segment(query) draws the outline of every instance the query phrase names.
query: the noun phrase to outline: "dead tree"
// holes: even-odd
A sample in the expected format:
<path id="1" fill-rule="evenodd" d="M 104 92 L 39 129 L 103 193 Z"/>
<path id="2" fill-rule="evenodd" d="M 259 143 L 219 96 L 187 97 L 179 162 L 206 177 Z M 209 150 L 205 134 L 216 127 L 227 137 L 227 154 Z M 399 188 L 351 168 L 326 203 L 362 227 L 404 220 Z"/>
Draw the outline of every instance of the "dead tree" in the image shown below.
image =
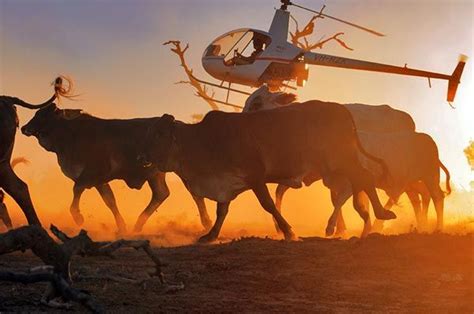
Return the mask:
<path id="1" fill-rule="evenodd" d="M 310 43 L 307 38 L 307 37 L 314 33 L 314 29 L 315 23 L 317 19 L 324 19 L 322 13 L 325 7 L 323 6 L 318 15 L 313 16 L 308 22 L 302 30 L 299 29 L 299 25 L 297 20 L 292 16 L 290 16 L 295 23 L 296 29 L 294 33 L 290 32 L 291 42 L 305 51 L 311 51 L 317 49 L 322 49 L 325 44 L 331 41 L 335 41 L 340 44 L 344 48 L 352 51 L 353 49 L 348 46 L 344 41 L 339 38 L 341 36 L 345 34 L 343 32 L 339 32 L 332 36 L 328 38 L 322 37 L 319 41 L 315 43 Z"/>
<path id="2" fill-rule="evenodd" d="M 154 272 L 149 275 L 153 277 L 158 277 L 161 283 L 164 283 L 161 267 L 162 263 L 151 247 L 148 240 L 120 240 L 112 242 L 94 242 L 84 229 L 76 236 L 72 238 L 51 224 L 51 231 L 62 243 L 55 242 L 41 226 L 32 225 L 14 229 L 0 235 L 0 255 L 29 249 L 47 265 L 26 273 L 22 273 L 7 271 L 0 271 L 0 281 L 20 282 L 25 284 L 39 282 L 49 282 L 50 286 L 42 299 L 42 303 L 52 306 L 58 305 L 54 300 L 59 297 L 67 301 L 73 301 L 81 304 L 93 312 L 104 312 L 104 308 L 88 293 L 71 287 L 73 280 L 70 271 L 70 262 L 73 255 L 90 256 L 112 256 L 113 252 L 124 247 L 129 247 L 143 250 L 154 263 Z M 167 287 L 167 291 L 181 290 L 185 287 L 181 284 Z M 120 281 L 120 277 L 106 278 L 99 278 Z M 144 280 L 136 280 L 138 284 Z"/>
<path id="3" fill-rule="evenodd" d="M 187 65 L 184 55 L 189 47 L 188 43 L 183 50 L 180 41 L 175 40 L 171 40 L 164 43 L 163 45 L 172 45 L 175 47 L 170 50 L 178 55 L 182 66 L 188 78 L 188 81 L 180 81 L 175 84 L 188 84 L 192 86 L 196 91 L 195 95 L 205 100 L 211 108 L 213 110 L 219 110 L 219 107 L 215 101 L 213 100 L 214 96 L 214 92 L 209 96 L 209 91 L 206 86 L 202 85 L 193 74 L 193 70 Z"/>
<path id="4" fill-rule="evenodd" d="M 52 224 L 50 230 L 63 244 L 70 251 L 72 255 L 78 254 L 82 256 L 106 256 L 113 257 L 113 253 L 118 249 L 127 247 L 136 249 L 137 250 L 142 249 L 154 263 L 154 272 L 149 275 L 153 276 L 157 276 L 162 284 L 164 280 L 161 268 L 163 266 L 158 256 L 154 253 L 148 240 L 126 240 L 122 239 L 111 242 L 95 242 L 88 236 L 86 230 L 81 230 L 78 236 L 71 238 Z"/>
<path id="5" fill-rule="evenodd" d="M 40 282 L 50 282 L 50 287 L 46 292 L 42 299 L 42 303 L 48 304 L 52 300 L 58 297 L 64 298 L 65 300 L 77 302 L 81 304 L 93 312 L 99 313 L 104 312 L 103 307 L 94 300 L 89 294 L 71 287 L 70 268 L 70 258 L 81 249 L 81 245 L 84 241 L 86 234 L 81 232 L 78 236 L 74 238 L 67 244 L 60 245 L 55 242 L 41 226 L 31 225 L 11 230 L 6 233 L 0 235 L 0 255 L 18 251 L 24 251 L 29 249 L 47 265 L 52 266 L 40 269 L 42 270 L 26 273 L 20 273 L 8 271 L 0 271 L 0 280 L 4 281 L 17 282 L 25 284 Z"/>

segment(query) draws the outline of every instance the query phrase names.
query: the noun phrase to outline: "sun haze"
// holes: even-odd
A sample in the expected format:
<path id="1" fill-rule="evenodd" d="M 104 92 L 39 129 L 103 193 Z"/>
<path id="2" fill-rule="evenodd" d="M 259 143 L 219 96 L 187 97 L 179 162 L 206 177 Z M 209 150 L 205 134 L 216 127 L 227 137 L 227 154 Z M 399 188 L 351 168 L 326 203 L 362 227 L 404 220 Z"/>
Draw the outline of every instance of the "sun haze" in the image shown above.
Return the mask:
<path id="1" fill-rule="evenodd" d="M 80 108 L 96 116 L 107 118 L 126 118 L 156 116 L 168 113 L 183 121 L 191 122 L 194 114 L 205 114 L 210 108 L 203 100 L 195 97 L 191 86 L 173 84 L 186 78 L 176 56 L 163 43 L 174 38 L 190 45 L 185 57 L 197 76 L 207 80 L 211 79 L 202 68 L 200 58 L 206 46 L 218 36 L 230 30 L 245 27 L 268 30 L 278 1 L 214 1 L 135 1 L 129 0 L 107 1 L 31 1 L 2 0 L 0 6 L 0 94 L 16 96 L 30 102 L 39 102 L 49 97 L 52 90 L 48 83 L 60 73 L 74 77 L 78 101 L 64 100 L 59 106 L 65 108 Z M 446 222 L 454 224 L 472 219 L 474 206 L 472 187 L 474 176 L 463 152 L 474 138 L 474 88 L 472 62 L 471 58 L 467 63 L 453 108 L 446 103 L 447 82 L 432 80 L 430 89 L 426 79 L 312 66 L 307 84 L 297 92 L 299 100 L 321 99 L 344 103 L 387 104 L 410 113 L 416 122 L 417 130 L 431 135 L 438 145 L 441 159 L 450 170 L 455 191 L 446 201 Z M 330 20 L 317 20 L 314 40 L 342 31 L 344 41 L 355 51 L 348 51 L 331 42 L 321 52 L 352 58 L 415 68 L 451 74 L 461 53 L 473 57 L 474 14 L 472 1 L 339 1 L 327 2 L 326 13 L 370 27 L 384 33 L 386 37 L 379 38 Z M 41 148 L 36 139 L 17 134 L 14 156 L 25 156 L 31 163 L 19 165 L 14 171 L 28 184 L 33 201 L 43 222 L 58 222 L 77 230 L 68 211 L 72 196 L 72 182 L 61 173 L 55 155 Z M 170 197 L 151 218 L 145 229 L 145 233 L 164 234 L 157 241 L 164 244 L 190 243 L 202 232 L 195 204 L 179 179 L 169 173 Z M 323 235 L 327 220 L 332 210 L 328 191 L 318 182 L 310 187 L 289 192 L 284 204 L 284 214 L 298 235 Z M 276 235 L 270 215 L 263 211 L 251 193 L 243 193 L 231 206 L 228 222 L 223 229 L 223 235 L 230 238 L 245 235 Z M 113 235 L 115 229 L 112 215 L 93 189 L 84 194 L 81 204 L 86 221 L 85 228 L 105 237 Z M 150 191 L 145 186 L 141 191 L 131 190 L 122 182 L 113 182 L 113 186 L 120 209 L 130 229 L 141 211 L 148 203 Z M 413 213 L 405 197 L 399 203 L 404 208 L 396 209 L 399 219 L 387 224 L 387 232 L 409 231 L 414 223 Z M 361 219 L 347 204 L 344 211 L 350 229 L 356 234 L 362 227 Z M 5 198 L 16 225 L 26 224 L 23 213 L 10 198 Z M 19 107 L 20 127 L 30 120 L 34 112 Z M 291 7 L 293 14 L 303 26 L 311 16 Z M 307 0 L 300 3 L 310 7 L 320 7 L 324 2 Z M 232 94 L 232 102 L 243 104 L 244 98 Z M 207 202 L 212 219 L 215 212 L 213 203 Z M 430 217 L 434 219 L 434 210 L 430 210 Z"/>

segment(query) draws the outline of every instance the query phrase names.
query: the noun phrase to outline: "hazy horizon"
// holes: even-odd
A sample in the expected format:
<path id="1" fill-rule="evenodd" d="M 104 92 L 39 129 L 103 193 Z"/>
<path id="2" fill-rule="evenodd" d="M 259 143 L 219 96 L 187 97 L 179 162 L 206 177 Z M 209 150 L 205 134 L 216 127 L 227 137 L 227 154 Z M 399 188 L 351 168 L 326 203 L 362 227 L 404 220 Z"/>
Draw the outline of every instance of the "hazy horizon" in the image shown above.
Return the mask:
<path id="1" fill-rule="evenodd" d="M 186 78 L 177 58 L 163 42 L 173 39 L 191 45 L 185 57 L 199 78 L 211 80 L 202 68 L 200 60 L 204 48 L 216 37 L 232 29 L 250 27 L 267 30 L 279 1 L 216 1 L 142 1 L 120 0 L 116 1 L 0 0 L 0 94 L 16 96 L 30 102 L 39 102 L 49 97 L 52 91 L 49 83 L 59 74 L 69 75 L 75 80 L 76 90 L 81 95 L 76 103 L 65 100 L 59 105 L 65 108 L 81 108 L 95 116 L 121 118 L 156 116 L 169 113 L 181 120 L 190 121 L 192 113 L 205 114 L 210 108 L 203 100 L 195 97 L 192 87 L 173 84 Z M 318 67 L 311 67 L 308 84 L 297 91 L 299 100 L 319 99 L 347 103 L 387 104 L 410 113 L 416 122 L 418 130 L 430 134 L 438 144 L 441 159 L 450 169 L 454 185 L 460 190 L 470 190 L 469 183 L 474 176 L 462 151 L 474 137 L 474 121 L 473 50 L 474 24 L 473 1 L 346 1 L 338 0 L 328 2 L 301 0 L 300 4 L 317 9 L 326 4 L 326 13 L 378 30 L 388 36 L 379 38 L 330 20 L 317 20 L 314 40 L 341 31 L 345 32 L 343 39 L 354 51 L 348 51 L 331 42 L 322 51 L 326 53 L 379 62 L 451 74 L 455 67 L 460 53 L 469 56 L 453 109 L 446 102 L 447 82 L 434 80 L 430 90 L 427 79 Z M 26 138 L 18 132 L 14 156 L 26 156 L 32 164 L 19 166 L 16 172 L 28 184 L 40 216 L 47 222 L 53 217 L 64 216 L 72 225 L 68 210 L 72 195 L 72 182 L 61 173 L 54 155 L 43 150 L 34 138 Z M 325 225 L 330 209 L 328 191 L 317 185 L 290 193 L 287 203 L 289 222 L 309 232 Z M 173 179 L 171 196 L 152 218 L 152 225 L 165 216 L 198 223 L 197 212 L 189 196 L 178 197 L 187 193 L 175 175 Z M 114 187 L 120 208 L 130 228 L 149 197 L 148 187 L 139 192 L 129 190 L 122 182 L 115 182 Z M 271 219 L 248 194 L 238 199 L 232 207 L 252 207 L 231 215 L 231 225 L 246 227 L 246 223 L 268 224 L 268 231 L 273 227 Z M 99 199 L 95 191 L 84 193 L 82 205 L 86 217 L 93 215 L 113 226 L 112 215 Z M 448 200 L 447 214 L 472 216 L 472 203 L 466 208 L 458 208 Z M 23 215 L 8 197 L 7 202 L 18 224 L 24 222 Z M 303 26 L 311 16 L 296 8 L 289 8 Z M 20 126 L 26 124 L 34 112 L 19 107 Z M 232 102 L 242 103 L 243 99 L 232 94 Z M 357 216 L 346 206 L 348 214 L 356 222 Z M 214 206 L 209 204 L 209 212 L 214 215 Z M 413 214 L 405 207 L 407 218 Z M 250 213 L 254 213 L 251 219 L 244 219 Z"/>

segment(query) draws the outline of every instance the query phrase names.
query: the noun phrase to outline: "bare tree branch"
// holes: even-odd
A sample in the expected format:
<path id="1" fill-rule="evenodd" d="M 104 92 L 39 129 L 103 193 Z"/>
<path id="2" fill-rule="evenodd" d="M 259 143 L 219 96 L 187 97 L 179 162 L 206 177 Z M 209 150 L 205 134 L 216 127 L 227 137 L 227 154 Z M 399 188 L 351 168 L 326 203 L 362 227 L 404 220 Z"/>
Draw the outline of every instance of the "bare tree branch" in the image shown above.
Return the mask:
<path id="1" fill-rule="evenodd" d="M 21 282 L 19 283 L 28 284 L 40 282 L 49 282 L 54 289 L 55 293 L 47 295 L 42 299 L 42 303 L 49 305 L 51 301 L 54 301 L 50 304 L 56 307 L 60 307 L 53 304 L 58 304 L 52 299 L 58 295 L 63 296 L 66 300 L 70 300 L 79 303 L 94 313 L 104 313 L 105 309 L 98 303 L 94 299 L 91 295 L 83 291 L 71 287 L 69 283 L 59 274 L 51 271 L 45 271 L 38 273 L 25 273 L 6 271 L 0 271 L 0 281 Z"/>
<path id="2" fill-rule="evenodd" d="M 151 247 L 148 240 L 121 240 L 110 242 L 95 242 L 90 238 L 85 230 L 81 230 L 77 236 L 71 237 L 52 224 L 50 230 L 62 243 L 55 242 L 43 228 L 39 226 L 32 225 L 14 229 L 0 235 L 0 255 L 29 249 L 44 262 L 47 266 L 36 267 L 28 273 L 20 273 L 8 271 L 0 271 L 0 280 L 24 283 L 45 282 L 52 283 L 43 300 L 46 305 L 61 308 L 69 306 L 53 300 L 58 297 L 79 303 L 86 307 L 93 312 L 103 312 L 104 310 L 89 294 L 71 287 L 70 260 L 73 255 L 92 256 L 110 256 L 118 249 L 126 247 L 143 250 L 155 264 L 155 271 L 146 278 L 134 280 L 121 277 L 111 276 L 101 278 L 127 283 L 136 283 L 143 284 L 156 276 L 164 284 L 163 275 L 161 269 L 163 265 Z M 182 284 L 175 285 L 171 284 L 164 287 L 166 291 L 176 291 L 181 289 Z"/>
<path id="3" fill-rule="evenodd" d="M 315 49 L 322 49 L 325 44 L 331 41 L 335 41 L 344 48 L 352 51 L 353 49 L 348 46 L 343 40 L 337 37 L 345 34 L 341 32 L 337 33 L 329 38 L 324 40 L 322 38 L 316 43 L 312 44 L 308 41 L 307 37 L 314 33 L 314 29 L 315 23 L 317 19 L 324 19 L 322 13 L 325 7 L 324 5 L 319 13 L 311 18 L 302 30 L 299 29 L 299 24 L 297 20 L 292 16 L 290 16 L 295 23 L 296 29 L 294 33 L 290 32 L 291 42 L 305 51 L 311 51 Z"/>
<path id="4" fill-rule="evenodd" d="M 312 17 L 301 31 L 299 29 L 299 25 L 296 19 L 292 16 L 291 16 L 296 25 L 296 29 L 294 33 L 290 32 L 291 40 L 292 43 L 297 46 L 304 49 L 304 45 L 299 41 L 303 38 L 312 34 L 314 30 L 314 21 L 318 18 L 324 18 L 321 16 L 316 15 Z"/>
<path id="5" fill-rule="evenodd" d="M 54 266 L 51 268 L 43 268 L 32 273 L 19 273 L 7 271 L 0 272 L 0 280 L 7 281 L 20 282 L 25 284 L 39 282 L 50 282 L 51 286 L 45 296 L 46 302 L 60 296 L 67 300 L 75 301 L 83 305 L 93 312 L 104 312 L 103 308 L 89 295 L 79 290 L 70 287 L 71 280 L 69 268 L 71 255 L 79 248 L 77 238 L 84 238 L 83 233 L 77 236 L 68 240 L 69 245 L 64 244 L 60 245 L 55 242 L 42 227 L 34 225 L 14 229 L 0 235 L 0 255 L 17 251 L 23 251 L 30 249 L 47 265 Z"/>
<path id="6" fill-rule="evenodd" d="M 126 240 L 122 239 L 111 242 L 94 242 L 88 236 L 86 231 L 82 230 L 79 235 L 73 238 L 70 237 L 53 225 L 51 225 L 50 229 L 54 235 L 64 243 L 63 245 L 72 255 L 77 254 L 85 256 L 111 256 L 118 249 L 127 247 L 136 249 L 137 250 L 142 249 L 149 257 L 155 265 L 155 272 L 150 275 L 154 276 L 158 276 L 161 282 L 164 283 L 164 280 L 161 268 L 163 265 L 158 257 L 154 252 L 148 240 Z"/>
<path id="7" fill-rule="evenodd" d="M 330 41 L 334 40 L 340 44 L 340 45 L 346 49 L 353 51 L 353 49 L 347 45 L 344 41 L 337 37 L 345 34 L 342 32 L 338 32 L 340 33 L 337 33 L 331 37 L 324 40 L 322 40 L 314 44 L 309 44 L 305 37 L 305 46 L 304 50 L 307 51 L 311 51 L 318 48 L 322 49 L 324 45 L 325 44 Z"/>
<path id="8" fill-rule="evenodd" d="M 219 107 L 208 94 L 205 86 L 201 85 L 194 76 L 192 71 L 186 63 L 184 55 L 189 47 L 188 43 L 183 50 L 180 41 L 175 40 L 171 40 L 164 43 L 163 45 L 173 45 L 175 48 L 170 48 L 171 51 L 178 55 L 181 63 L 180 66 L 182 66 L 185 72 L 188 77 L 189 81 L 181 81 L 177 83 L 182 84 L 188 84 L 195 88 L 198 97 L 203 98 L 208 104 L 212 110 L 219 110 Z"/>

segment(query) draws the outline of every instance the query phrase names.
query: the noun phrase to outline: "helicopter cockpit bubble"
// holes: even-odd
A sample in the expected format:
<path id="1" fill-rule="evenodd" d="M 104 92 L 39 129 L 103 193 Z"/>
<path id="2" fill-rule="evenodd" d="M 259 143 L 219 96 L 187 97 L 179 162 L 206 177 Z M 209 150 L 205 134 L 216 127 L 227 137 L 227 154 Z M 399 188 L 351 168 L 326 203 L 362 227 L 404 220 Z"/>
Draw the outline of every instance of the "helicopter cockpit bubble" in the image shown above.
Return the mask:
<path id="1" fill-rule="evenodd" d="M 263 52 L 266 47 L 270 44 L 271 38 L 269 34 L 264 32 L 251 29 L 239 29 L 227 33 L 219 37 L 211 43 L 205 51 L 203 58 L 211 58 L 215 57 L 222 58 L 225 65 L 230 66 L 248 64 L 253 63 L 258 55 Z"/>

